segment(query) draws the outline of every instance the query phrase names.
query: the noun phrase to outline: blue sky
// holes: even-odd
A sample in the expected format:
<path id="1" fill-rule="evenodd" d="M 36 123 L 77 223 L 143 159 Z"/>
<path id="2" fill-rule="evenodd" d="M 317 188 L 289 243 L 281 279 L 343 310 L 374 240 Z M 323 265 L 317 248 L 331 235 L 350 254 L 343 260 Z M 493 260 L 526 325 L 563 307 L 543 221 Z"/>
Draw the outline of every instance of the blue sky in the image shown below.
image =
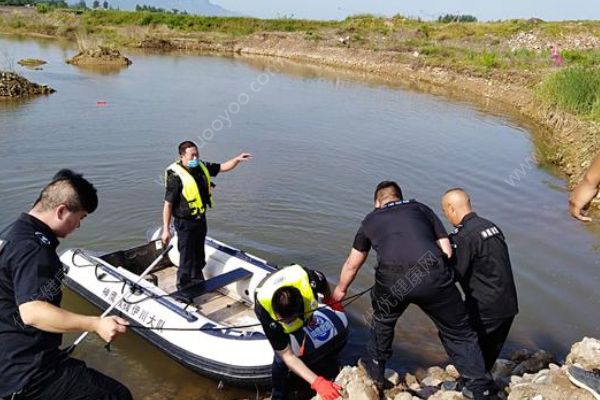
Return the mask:
<path id="1" fill-rule="evenodd" d="M 415 1 L 387 0 L 236 0 L 210 0 L 214 3 L 218 4 L 230 10 L 239 12 L 246 15 L 269 18 L 293 15 L 296 18 L 325 19 L 340 19 L 350 15 L 361 13 L 369 13 L 385 15 L 393 15 L 397 13 L 408 16 L 420 17 L 426 19 L 436 18 L 439 14 L 452 13 L 471 14 L 482 20 L 537 17 L 547 20 L 588 19 L 600 19 L 600 0 L 503 0 L 499 1 L 481 0 L 419 0 Z"/>

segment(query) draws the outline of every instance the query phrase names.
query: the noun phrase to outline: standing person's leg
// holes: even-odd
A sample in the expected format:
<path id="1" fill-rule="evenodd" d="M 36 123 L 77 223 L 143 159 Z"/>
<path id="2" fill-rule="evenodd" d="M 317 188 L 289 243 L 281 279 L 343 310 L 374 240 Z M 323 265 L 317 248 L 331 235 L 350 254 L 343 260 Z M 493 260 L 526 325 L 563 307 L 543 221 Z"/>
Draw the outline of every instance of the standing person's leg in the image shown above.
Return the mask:
<path id="1" fill-rule="evenodd" d="M 367 364 L 365 366 L 367 371 L 379 386 L 383 386 L 385 369 L 386 362 L 391 358 L 396 322 L 408 306 L 408 303 L 403 301 L 395 296 L 389 289 L 393 286 L 396 280 L 396 270 L 393 274 L 387 273 L 380 267 L 376 273 L 376 282 L 371 294 L 371 299 L 373 310 L 371 322 L 371 332 L 367 346 L 367 350 L 370 360 L 366 360 Z"/>
<path id="2" fill-rule="evenodd" d="M 477 335 L 470 324 L 466 309 L 459 292 L 452 280 L 450 273 L 445 270 L 446 266 L 442 265 L 432 267 L 426 281 L 419 286 L 419 298 L 414 301 L 432 320 L 437 326 L 442 343 L 448 355 L 464 379 L 466 387 L 473 393 L 476 400 L 496 392 L 496 387 L 490 374 L 486 371 L 483 356 L 478 341 Z"/>
<path id="3" fill-rule="evenodd" d="M 23 394 L 16 398 L 20 400 L 46 400 L 50 399 L 71 400 L 133 400 L 131 393 L 123 384 L 93 369 L 87 367 L 85 363 L 72 357 L 59 364 L 52 378 L 41 383 L 36 387 L 29 389 Z"/>
<path id="4" fill-rule="evenodd" d="M 206 216 L 204 216 L 194 222 L 195 224 L 193 231 L 193 238 L 191 239 L 193 243 L 193 264 L 190 277 L 195 281 L 204 280 L 204 276 L 202 271 L 206 264 L 205 253 L 205 241 L 207 233 L 207 225 Z"/>
<path id="5" fill-rule="evenodd" d="M 174 219 L 174 226 L 177 233 L 178 240 L 179 262 L 179 266 L 177 272 L 177 286 L 180 288 L 190 283 L 193 266 L 194 251 L 193 250 L 194 246 L 193 239 L 193 222 L 181 219 Z"/>
<path id="6" fill-rule="evenodd" d="M 491 371 L 505 343 L 514 320 L 514 317 L 503 319 L 483 319 L 477 322 L 477 332 L 481 349 L 484 357 L 485 365 L 487 370 Z"/>
<path id="7" fill-rule="evenodd" d="M 289 370 L 287 366 L 279 356 L 275 353 L 272 366 L 272 387 L 271 400 L 282 400 L 286 399 L 287 393 L 286 391 L 287 387 L 287 383 L 289 375 Z"/>

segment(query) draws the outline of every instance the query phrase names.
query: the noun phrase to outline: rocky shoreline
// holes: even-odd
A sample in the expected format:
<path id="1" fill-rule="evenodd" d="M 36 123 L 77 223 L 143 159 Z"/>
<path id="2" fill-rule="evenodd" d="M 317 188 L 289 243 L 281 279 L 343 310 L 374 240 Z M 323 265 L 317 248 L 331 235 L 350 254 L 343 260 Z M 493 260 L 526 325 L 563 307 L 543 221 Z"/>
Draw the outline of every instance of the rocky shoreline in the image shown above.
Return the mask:
<path id="1" fill-rule="evenodd" d="M 38 95 L 47 95 L 55 92 L 55 90 L 45 85 L 40 85 L 32 82 L 23 77 L 22 77 L 15 73 L 11 72 L 4 72 L 0 71 L 0 99 L 13 99 Z"/>
<path id="2" fill-rule="evenodd" d="M 600 341 L 592 338 L 584 338 L 581 342 L 575 343 L 565 361 L 562 365 L 556 363 L 551 354 L 543 350 L 534 351 L 520 350 L 512 352 L 507 359 L 499 359 L 494 367 L 492 374 L 504 397 L 510 400 L 594 400 L 594 396 L 589 392 L 574 385 L 569 379 L 567 371 L 573 364 L 588 370 L 600 367 Z M 449 383 L 458 380 L 460 375 L 454 366 L 449 365 L 444 368 L 436 366 L 401 375 L 389 368 L 386 372 L 386 377 L 393 387 L 385 391 L 383 398 L 387 400 L 461 400 L 466 399 L 460 392 L 453 390 L 446 390 L 441 386 L 447 387 Z M 344 387 L 343 399 L 354 400 L 379 400 L 374 383 L 370 380 L 361 366 L 345 366 L 334 381 Z M 319 400 L 320 396 L 315 396 L 312 400 Z"/>

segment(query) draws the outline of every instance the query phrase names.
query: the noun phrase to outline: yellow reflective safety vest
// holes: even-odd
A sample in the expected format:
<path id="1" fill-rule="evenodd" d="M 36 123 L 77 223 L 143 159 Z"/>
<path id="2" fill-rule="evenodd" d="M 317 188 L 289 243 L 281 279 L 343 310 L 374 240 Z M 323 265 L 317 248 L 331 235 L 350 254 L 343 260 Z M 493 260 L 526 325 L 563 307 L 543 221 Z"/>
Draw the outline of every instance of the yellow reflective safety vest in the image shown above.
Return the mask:
<path id="1" fill-rule="evenodd" d="M 313 291 L 308 274 L 300 265 L 293 265 L 284 268 L 270 275 L 261 283 L 257 289 L 257 300 L 273 319 L 279 323 L 283 328 L 285 333 L 292 333 L 302 328 L 306 322 L 310 320 L 314 311 L 318 308 L 318 302 Z M 299 290 L 302 296 L 304 305 L 304 314 L 303 318 L 297 318 L 289 323 L 283 321 L 279 321 L 280 317 L 277 316 L 273 308 L 272 301 L 275 291 L 282 287 L 293 287 Z"/>
<path id="2" fill-rule="evenodd" d="M 182 166 L 179 162 L 175 162 L 168 166 L 165 172 L 165 184 L 166 186 L 168 172 L 171 171 L 180 178 L 183 187 L 182 191 L 182 195 L 187 203 L 192 217 L 195 217 L 204 214 L 206 210 L 205 205 L 201 197 L 198 186 L 194 178 L 187 169 Z M 213 206 L 212 195 L 211 178 L 209 172 L 204 163 L 199 162 L 199 166 L 203 172 L 208 186 L 209 194 L 208 204 L 212 207 Z"/>

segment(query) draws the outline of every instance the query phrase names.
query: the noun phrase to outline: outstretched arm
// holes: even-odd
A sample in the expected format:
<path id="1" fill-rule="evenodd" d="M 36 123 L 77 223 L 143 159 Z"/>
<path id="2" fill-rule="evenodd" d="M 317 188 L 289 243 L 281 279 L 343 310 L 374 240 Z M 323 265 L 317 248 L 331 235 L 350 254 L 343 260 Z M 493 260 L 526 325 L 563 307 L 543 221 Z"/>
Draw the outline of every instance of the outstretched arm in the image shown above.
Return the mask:
<path id="1" fill-rule="evenodd" d="M 236 168 L 241 162 L 246 161 L 252 159 L 252 155 L 249 153 L 244 152 L 242 153 L 241 153 L 237 156 L 225 162 L 221 163 L 221 164 L 220 172 L 227 172 L 232 170 Z"/>
<path id="2" fill-rule="evenodd" d="M 332 297 L 333 301 L 339 302 L 345 297 L 349 287 L 355 278 L 358 272 L 366 260 L 369 252 L 362 252 L 353 248 L 343 266 L 340 276 L 340 281 L 335 289 Z"/>
<path id="3" fill-rule="evenodd" d="M 585 216 L 584 210 L 598 193 L 600 182 L 600 153 L 595 159 L 585 174 L 581 181 L 573 190 L 570 197 L 570 212 L 573 217 L 582 221 L 591 221 L 590 217 Z"/>

